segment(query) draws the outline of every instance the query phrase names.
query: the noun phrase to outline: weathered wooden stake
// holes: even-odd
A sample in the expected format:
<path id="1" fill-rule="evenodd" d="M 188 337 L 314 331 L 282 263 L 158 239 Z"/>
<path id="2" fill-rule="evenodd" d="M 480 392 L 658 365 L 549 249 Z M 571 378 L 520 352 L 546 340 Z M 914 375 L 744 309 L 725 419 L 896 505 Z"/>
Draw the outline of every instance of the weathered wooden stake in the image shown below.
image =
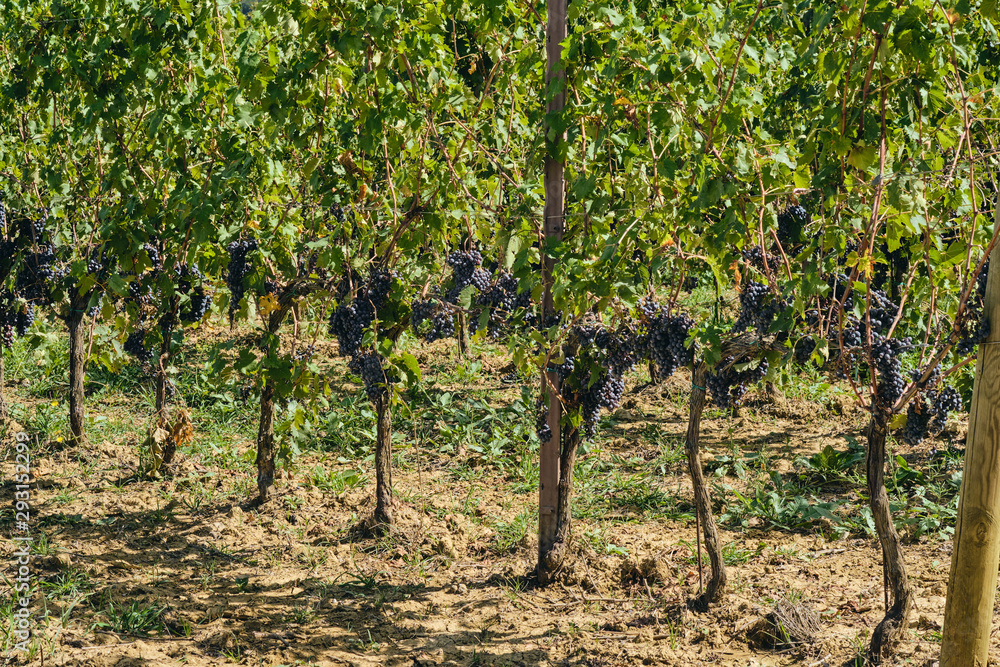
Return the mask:
<path id="1" fill-rule="evenodd" d="M 992 250 L 985 300 L 985 310 L 991 325 L 991 332 L 985 344 L 980 344 L 971 406 L 964 467 L 945 612 L 940 663 L 941 667 L 986 666 L 989 647 L 1000 556 L 1000 344 L 1000 244 Z"/>
<path id="2" fill-rule="evenodd" d="M 560 418 L 561 406 L 557 393 L 560 386 L 559 374 L 543 368 L 541 388 L 544 402 L 548 407 L 548 423 L 552 433 L 549 440 L 540 445 L 539 527 L 539 559 L 537 572 L 540 583 L 548 583 L 552 574 L 549 565 L 552 561 L 549 556 L 558 541 L 558 517 L 561 450 Z M 547 64 L 545 93 L 548 113 L 557 113 L 563 109 L 565 102 L 565 75 L 561 65 L 561 43 L 567 36 L 567 0 L 548 0 L 547 5 Z M 547 119 L 544 129 L 548 151 L 545 161 L 545 203 L 543 227 L 545 243 L 561 240 L 564 226 L 564 164 L 560 161 L 556 150 L 563 137 L 547 138 L 550 125 Z M 555 258 L 546 256 L 543 248 L 543 280 L 545 288 L 543 300 L 543 323 L 554 310 L 551 290 Z"/>

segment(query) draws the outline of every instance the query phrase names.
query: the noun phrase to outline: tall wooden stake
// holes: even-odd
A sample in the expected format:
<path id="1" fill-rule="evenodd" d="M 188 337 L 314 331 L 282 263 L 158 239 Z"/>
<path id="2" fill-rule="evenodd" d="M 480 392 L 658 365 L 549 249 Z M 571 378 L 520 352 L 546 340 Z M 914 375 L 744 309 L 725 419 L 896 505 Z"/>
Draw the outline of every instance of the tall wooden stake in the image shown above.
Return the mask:
<path id="1" fill-rule="evenodd" d="M 992 250 L 985 299 L 985 314 L 989 317 L 991 331 L 986 344 L 980 344 L 971 406 L 964 467 L 945 612 L 940 663 L 941 667 L 986 666 L 989 647 L 1000 555 L 1000 434 L 997 426 L 1000 422 L 1000 244 Z"/>
<path id="2" fill-rule="evenodd" d="M 559 374 L 542 369 L 542 387 L 543 400 L 548 407 L 548 423 L 551 430 L 551 439 L 540 444 L 539 523 L 539 579 L 547 582 L 546 556 L 553 548 L 557 540 L 557 512 L 559 492 L 561 443 L 560 428 L 561 407 L 557 393 L 560 383 Z M 546 100 L 548 114 L 557 113 L 563 109 L 565 102 L 565 74 L 561 66 L 561 43 L 567 35 L 567 0 L 548 0 L 546 37 L 547 43 Z M 549 151 L 545 161 L 544 184 L 545 188 L 544 243 L 561 240 L 564 226 L 564 165 L 558 158 L 557 149 L 562 136 L 545 139 Z M 545 255 L 543 247 L 543 279 L 545 288 L 543 300 L 543 324 L 554 311 L 551 289 L 555 259 Z M 547 119 L 544 130 L 547 138 L 551 126 Z"/>

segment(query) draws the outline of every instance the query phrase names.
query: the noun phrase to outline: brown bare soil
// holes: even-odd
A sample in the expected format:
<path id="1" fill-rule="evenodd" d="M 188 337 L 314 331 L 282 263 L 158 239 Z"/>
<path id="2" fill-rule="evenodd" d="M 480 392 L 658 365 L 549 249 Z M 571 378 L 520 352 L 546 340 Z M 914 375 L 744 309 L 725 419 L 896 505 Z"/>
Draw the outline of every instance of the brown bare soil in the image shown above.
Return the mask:
<path id="1" fill-rule="evenodd" d="M 653 517 L 620 504 L 604 516 L 576 519 L 577 552 L 556 586 L 538 589 L 530 575 L 536 551 L 533 520 L 514 544 L 500 531 L 537 507 L 535 492 L 514 489 L 507 475 L 468 452 L 459 459 L 435 453 L 433 444 L 401 436 L 396 484 L 399 524 L 386 537 L 373 537 L 362 526 L 373 505 L 373 473 L 362 485 L 338 493 L 313 487 L 306 472 L 318 465 L 329 471 L 364 469 L 365 463 L 309 453 L 278 481 L 273 498 L 260 510 L 249 506 L 248 472 L 222 468 L 189 449 L 155 479 L 136 475 L 145 424 L 136 416 L 136 437 L 119 442 L 95 441 L 79 452 L 47 448 L 34 459 L 33 517 L 49 546 L 32 560 L 32 576 L 47 583 L 78 581 L 78 593 L 54 595 L 51 587 L 36 590 L 33 603 L 48 616 L 35 629 L 49 649 L 30 664 L 89 665 L 462 665 L 845 665 L 858 657 L 884 610 L 880 553 L 873 538 L 829 540 L 825 530 L 785 531 L 749 525 L 745 530 L 722 530 L 723 541 L 745 561 L 730 565 L 730 590 L 723 605 L 701 612 L 688 607 L 700 587 L 693 520 Z M 789 471 L 795 458 L 857 438 L 865 417 L 839 398 L 822 403 L 767 397 L 762 390 L 736 418 L 709 413 L 702 430 L 706 462 L 737 445 L 744 451 L 767 452 L 775 470 Z M 653 458 L 684 432 L 686 376 L 679 374 L 663 385 L 628 394 L 605 446 L 580 461 Z M 951 542 L 922 538 L 906 546 L 907 565 L 917 592 L 916 612 L 895 663 L 929 666 L 937 657 L 950 561 Z M 143 638 L 107 628 L 107 608 L 160 608 L 163 630 Z M 774 641 L 774 606 L 780 599 L 813 619 L 814 628 L 801 640 Z M 690 486 L 681 463 L 647 482 L 689 513 Z M 13 480 L 13 458 L 8 448 L 1 479 Z M 657 425 L 660 443 L 643 436 L 649 424 Z M 498 406 L 514 390 L 495 386 Z M 5 541 L 3 559 L 11 563 L 12 545 Z M 473 470 L 459 479 L 453 472 L 460 465 Z M 3 493 L 12 498 L 13 483 L 5 480 Z M 494 375 L 504 364 L 488 359 Z M 238 449 L 252 451 L 249 439 Z"/>

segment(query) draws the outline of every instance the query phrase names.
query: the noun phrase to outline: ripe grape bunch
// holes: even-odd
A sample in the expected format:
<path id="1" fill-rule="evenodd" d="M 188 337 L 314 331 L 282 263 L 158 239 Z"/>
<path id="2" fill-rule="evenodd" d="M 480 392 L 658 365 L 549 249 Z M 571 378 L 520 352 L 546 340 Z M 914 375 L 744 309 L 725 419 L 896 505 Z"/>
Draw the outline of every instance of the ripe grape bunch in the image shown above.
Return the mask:
<path id="1" fill-rule="evenodd" d="M 776 256 L 764 252 L 758 244 L 741 250 L 741 257 L 754 268 L 762 272 L 767 268 L 774 268 L 777 264 L 778 260 Z"/>
<path id="2" fill-rule="evenodd" d="M 899 357 L 900 353 L 913 348 L 911 338 L 895 339 L 886 339 L 873 332 L 871 357 L 880 378 L 876 387 L 878 400 L 884 409 L 891 409 L 903 394 L 906 385 L 902 371 L 902 363 Z"/>
<path id="3" fill-rule="evenodd" d="M 245 293 L 245 279 L 250 270 L 251 266 L 247 259 L 248 254 L 258 249 L 258 243 L 256 239 L 250 238 L 230 242 L 227 247 L 230 257 L 227 269 L 226 279 L 231 298 L 229 307 L 231 316 L 239 309 L 239 305 Z"/>
<path id="4" fill-rule="evenodd" d="M 985 312 L 984 303 L 989 265 L 988 258 L 977 278 L 976 289 L 970 293 L 969 300 L 964 316 L 959 320 L 959 339 L 955 346 L 956 353 L 964 356 L 974 351 L 977 345 L 983 342 L 989 337 L 991 330 L 989 319 Z"/>
<path id="5" fill-rule="evenodd" d="M 125 352 L 136 357 L 142 362 L 149 362 L 153 356 L 153 350 L 145 346 L 146 329 L 140 328 L 135 331 L 131 332 L 126 339 L 123 348 Z"/>
<path id="6" fill-rule="evenodd" d="M 761 358 L 756 365 L 751 365 L 741 371 L 736 369 L 736 357 L 728 356 L 720 361 L 715 371 L 706 375 L 706 387 L 716 405 L 722 409 L 735 408 L 739 406 L 750 385 L 755 384 L 766 376 L 769 366 L 767 358 Z"/>
<path id="7" fill-rule="evenodd" d="M 0 294 L 0 349 L 4 348 L 9 349 L 13 346 L 15 334 L 19 336 L 24 336 L 34 320 L 34 309 L 32 304 L 20 304 L 15 294 L 5 289 Z"/>
<path id="8" fill-rule="evenodd" d="M 480 293 L 476 303 L 489 311 L 489 325 L 491 334 L 495 337 L 499 336 L 503 328 L 513 326 L 514 313 L 518 310 L 528 308 L 531 304 L 530 290 L 519 292 L 519 282 L 510 272 L 500 271 L 492 282 L 484 288 L 479 287 Z"/>
<path id="9" fill-rule="evenodd" d="M 376 352 L 366 352 L 354 356 L 349 363 L 349 370 L 361 376 L 364 383 L 366 394 L 370 401 L 375 402 L 388 394 L 388 385 L 399 381 L 395 375 L 383 368 L 381 357 Z"/>
<path id="10" fill-rule="evenodd" d="M 52 247 L 46 246 L 26 255 L 24 264 L 18 273 L 15 284 L 15 290 L 23 296 L 29 302 L 49 303 L 57 280 L 62 277 L 62 273 L 55 268 L 56 258 Z"/>
<path id="11" fill-rule="evenodd" d="M 755 281 L 750 281 L 739 295 L 740 307 L 738 317 L 732 328 L 733 332 L 739 333 L 753 327 L 761 334 L 767 333 L 774 318 L 784 306 L 772 293 L 767 286 Z"/>
<path id="12" fill-rule="evenodd" d="M 383 269 L 377 269 L 365 284 L 360 286 L 354 298 L 350 302 L 343 300 L 332 312 L 329 321 L 328 330 L 331 335 L 337 336 L 341 356 L 356 356 L 363 342 L 364 332 L 374 321 L 378 310 L 386 303 L 393 275 Z"/>
<path id="13" fill-rule="evenodd" d="M 447 263 L 452 267 L 454 276 L 454 284 L 447 296 L 447 300 L 452 303 L 457 303 L 460 294 L 467 286 L 473 285 L 482 290 L 489 287 L 489 277 L 487 273 L 479 268 L 482 263 L 482 254 L 478 251 L 457 251 L 451 253 L 447 259 Z"/>
<path id="14" fill-rule="evenodd" d="M 663 312 L 656 315 L 649 324 L 649 354 L 651 359 L 656 365 L 660 375 L 664 378 L 669 377 L 680 367 L 689 365 L 693 359 L 693 349 L 685 348 L 685 342 L 694 323 L 692 319 L 686 315 L 671 315 Z"/>
<path id="15" fill-rule="evenodd" d="M 810 221 L 810 216 L 806 210 L 801 205 L 794 205 L 788 207 L 778 215 L 777 220 L 778 225 L 777 234 L 779 241 L 783 247 L 788 247 L 801 241 L 803 231 Z"/>
<path id="16" fill-rule="evenodd" d="M 944 428 L 949 412 L 961 410 L 962 402 L 960 394 L 954 387 L 945 386 L 939 390 L 933 389 L 926 390 L 909 403 L 907 410 L 907 420 L 900 438 L 903 442 L 912 445 L 918 444 L 928 437 L 940 433 Z"/>

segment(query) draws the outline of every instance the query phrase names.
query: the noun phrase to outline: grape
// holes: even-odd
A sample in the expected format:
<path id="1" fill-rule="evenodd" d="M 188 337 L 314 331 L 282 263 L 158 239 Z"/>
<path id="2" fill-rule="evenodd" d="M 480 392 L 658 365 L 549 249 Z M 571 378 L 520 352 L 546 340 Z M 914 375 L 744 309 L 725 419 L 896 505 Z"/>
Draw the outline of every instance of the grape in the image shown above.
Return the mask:
<path id="1" fill-rule="evenodd" d="M 665 313 L 661 313 L 654 318 L 649 326 L 649 354 L 652 361 L 656 364 L 660 377 L 665 379 L 674 373 L 680 367 L 689 365 L 693 359 L 693 349 L 685 348 L 685 342 L 694 323 L 692 319 L 685 315 L 670 316 Z"/>
<path id="2" fill-rule="evenodd" d="M 544 406 L 542 399 L 537 399 L 536 414 L 536 433 L 541 443 L 547 443 L 552 437 L 552 433 L 551 428 L 548 422 L 548 411 Z"/>
<path id="3" fill-rule="evenodd" d="M 383 369 L 380 356 L 373 351 L 353 356 L 349 364 L 349 369 L 361 376 L 364 383 L 367 396 L 373 402 L 388 394 L 388 385 L 397 382 L 398 378 Z"/>
<path id="4" fill-rule="evenodd" d="M 805 336 L 795 345 L 794 354 L 796 364 L 805 365 L 809 362 L 816 347 L 816 340 L 811 336 Z"/>
<path id="5" fill-rule="evenodd" d="M 716 405 L 723 409 L 734 408 L 740 405 L 749 385 L 757 383 L 765 377 L 769 366 L 766 358 L 762 358 L 756 367 L 750 367 L 741 371 L 735 370 L 735 357 L 729 356 L 719 362 L 715 371 L 706 375 L 706 387 Z"/>
<path id="6" fill-rule="evenodd" d="M 55 287 L 54 282 L 63 275 L 53 267 L 56 258 L 52 246 L 46 246 L 28 254 L 23 265 L 16 278 L 15 289 L 28 301 L 47 303 L 51 302 L 51 293 Z"/>
<path id="7" fill-rule="evenodd" d="M 448 293 L 447 300 L 452 303 L 456 303 L 461 292 L 472 283 L 475 270 L 482 264 L 482 255 L 477 251 L 466 252 L 462 251 L 457 251 L 450 254 L 447 259 L 447 263 L 453 268 L 454 282 L 452 289 Z"/>
<path id="8" fill-rule="evenodd" d="M 765 258 L 767 262 L 767 267 L 773 268 L 777 265 L 778 257 L 764 252 L 758 244 L 744 249 L 741 252 L 741 257 L 753 267 L 762 272 L 765 270 Z"/>
<path id="9" fill-rule="evenodd" d="M 939 390 L 929 389 L 923 392 L 913 399 L 908 406 L 906 424 L 899 439 L 908 444 L 917 445 L 929 436 L 938 434 L 943 430 L 949 413 L 963 409 L 960 393 L 953 387 L 946 386 Z"/>
<path id="10" fill-rule="evenodd" d="M 195 287 L 191 296 L 190 304 L 181 315 L 181 319 L 186 322 L 192 323 L 201 321 L 205 316 L 211 307 L 212 301 L 212 297 L 206 293 L 202 284 Z"/>
<path id="11" fill-rule="evenodd" d="M 455 318 L 453 313 L 446 309 L 441 309 L 431 317 L 432 328 L 425 338 L 426 342 L 431 343 L 437 340 L 455 336 Z"/>
<path id="12" fill-rule="evenodd" d="M 474 271 L 470 279 L 471 284 L 481 293 L 489 289 L 491 282 L 490 275 L 484 270 L 480 268 L 474 269 Z"/>
<path id="13" fill-rule="evenodd" d="M 911 339 L 884 339 L 873 340 L 872 352 L 872 358 L 879 376 L 879 380 L 876 387 L 878 400 L 886 408 L 891 408 L 902 395 L 905 387 L 905 382 L 902 372 L 902 364 L 898 357 L 901 352 L 912 347 Z"/>
<path id="14" fill-rule="evenodd" d="M 778 312 L 785 304 L 778 301 L 772 294 L 767 286 L 751 280 L 740 294 L 740 308 L 738 317 L 732 328 L 733 332 L 740 333 L 753 326 L 761 334 L 767 333 L 774 318 Z"/>
<path id="15" fill-rule="evenodd" d="M 123 349 L 127 353 L 136 357 L 142 362 L 147 362 L 151 360 L 154 354 L 152 349 L 146 348 L 144 343 L 146 331 L 143 327 L 130 333 L 126 339 Z"/>
<path id="16" fill-rule="evenodd" d="M 959 340 L 954 346 L 957 353 L 964 356 L 972 352 L 977 346 L 988 338 L 991 332 L 991 326 L 983 304 L 988 277 L 989 261 L 987 259 L 977 279 L 976 289 L 970 295 L 966 310 L 959 322 Z"/>
<path id="17" fill-rule="evenodd" d="M 150 265 L 154 272 L 160 270 L 162 267 L 162 259 L 158 250 L 154 245 L 147 243 L 142 246 L 142 249 L 147 255 Z"/>
<path id="18" fill-rule="evenodd" d="M 431 299 L 417 300 L 412 304 L 411 325 L 414 331 L 425 321 L 434 315 L 437 309 L 437 303 Z"/>
<path id="19" fill-rule="evenodd" d="M 806 226 L 810 221 L 810 216 L 802 206 L 796 205 L 787 208 L 778 214 L 777 221 L 778 225 L 777 234 L 779 241 L 784 248 L 801 242 L 802 233 Z"/>
<path id="20" fill-rule="evenodd" d="M 47 219 L 47 214 L 44 218 L 38 219 L 34 219 L 27 216 L 21 216 L 16 221 L 18 232 L 24 242 L 28 245 L 43 245 L 45 237 L 45 223 Z"/>
<path id="21" fill-rule="evenodd" d="M 239 309 L 239 305 L 245 293 L 245 280 L 250 268 L 247 258 L 248 254 L 258 249 L 258 241 L 252 237 L 248 239 L 233 241 L 226 246 L 230 256 L 226 274 L 227 286 L 231 294 L 230 311 L 231 316 Z"/>

